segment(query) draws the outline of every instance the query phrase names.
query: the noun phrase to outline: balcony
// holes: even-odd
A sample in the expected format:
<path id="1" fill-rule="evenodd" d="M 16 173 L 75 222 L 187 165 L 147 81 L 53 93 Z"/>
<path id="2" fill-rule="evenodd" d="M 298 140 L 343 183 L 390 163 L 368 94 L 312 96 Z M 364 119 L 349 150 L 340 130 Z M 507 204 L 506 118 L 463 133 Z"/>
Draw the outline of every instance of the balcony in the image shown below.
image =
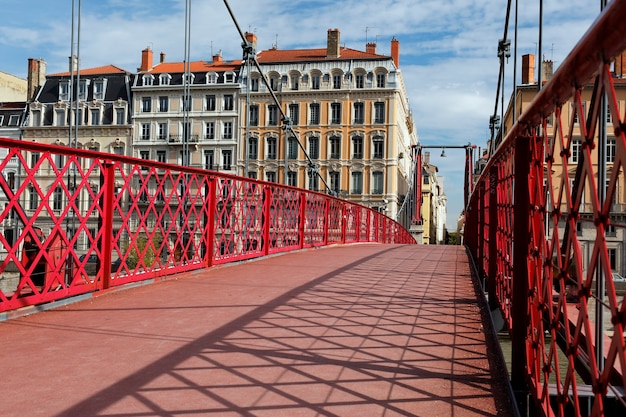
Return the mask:
<path id="1" fill-rule="evenodd" d="M 174 145 L 182 145 L 183 143 L 183 135 L 169 135 L 168 138 L 168 143 Z M 190 135 L 189 138 L 189 142 L 187 143 L 197 143 L 199 139 L 199 135 Z"/>

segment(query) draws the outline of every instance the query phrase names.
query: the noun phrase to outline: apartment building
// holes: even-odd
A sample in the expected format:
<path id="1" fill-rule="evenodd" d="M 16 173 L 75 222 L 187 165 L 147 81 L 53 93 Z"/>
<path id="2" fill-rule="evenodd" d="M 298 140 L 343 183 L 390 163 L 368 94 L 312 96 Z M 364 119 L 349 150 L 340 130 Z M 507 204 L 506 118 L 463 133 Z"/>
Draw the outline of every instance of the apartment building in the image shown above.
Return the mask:
<path id="1" fill-rule="evenodd" d="M 243 163 L 243 175 L 323 192 L 330 192 L 379 210 L 392 217 L 396 215 L 409 189 L 412 166 L 410 147 L 418 142 L 399 63 L 399 41 L 394 38 L 390 44 L 391 56 L 377 54 L 375 43 L 367 43 L 365 52 L 341 46 L 339 29 L 329 29 L 325 48 L 283 50 L 276 48 L 260 51 L 256 55 L 262 74 L 254 66 L 242 68 L 241 93 L 239 97 L 241 112 L 239 130 L 242 141 L 239 158 Z M 247 33 L 248 41 L 256 51 L 256 35 Z M 277 97 L 278 103 L 274 101 L 271 92 Z"/>
<path id="2" fill-rule="evenodd" d="M 573 184 L 577 165 L 582 160 L 583 136 L 584 127 L 579 116 L 575 112 L 574 104 L 571 100 L 562 105 L 562 131 L 567 145 L 571 135 L 571 141 L 565 155 L 567 164 L 561 154 L 562 148 L 558 143 L 555 151 L 552 177 L 555 182 L 554 193 L 560 193 L 560 180 L 567 170 L 570 188 Z M 615 194 L 611 205 L 610 224 L 606 232 L 606 237 L 611 269 L 623 275 L 626 271 L 626 191 L 623 186 L 624 182 L 624 171 L 620 170 Z M 596 230 L 593 221 L 594 217 L 590 194 L 598 190 L 591 190 L 587 182 L 582 198 L 576 232 L 580 243 L 583 257 L 583 265 L 587 265 L 592 255 L 592 250 L 596 236 Z M 516 87 L 516 110 L 518 117 L 526 110 L 538 93 L 538 85 L 535 75 L 535 58 L 531 53 L 522 58 L 522 84 Z M 606 165 L 607 185 L 613 170 L 618 145 L 611 115 L 607 111 L 607 139 L 605 161 L 599 161 L 597 145 L 591 152 L 591 160 L 596 172 L 600 162 Z M 626 55 L 617 58 L 614 68 L 613 82 L 615 87 L 620 113 L 626 108 L 626 69 Z M 583 110 L 586 116 L 591 105 L 591 98 L 594 88 L 593 84 L 587 84 L 581 88 L 580 92 L 583 104 Z M 511 98 L 504 119 L 504 134 L 512 127 L 513 100 Z M 552 74 L 552 61 L 544 61 L 541 68 L 543 81 L 549 80 Z M 550 117 L 546 133 L 553 138 L 555 130 L 554 118 Z M 562 221 L 558 230 L 564 230 L 564 221 Z M 552 227 L 548 227 L 548 233 L 552 233 Z M 547 211 L 553 211 L 551 205 Z M 548 194 L 548 201 L 552 198 Z"/>
<path id="3" fill-rule="evenodd" d="M 239 115 L 238 96 L 240 89 L 238 74 L 241 61 L 223 61 L 221 54 L 216 54 L 210 62 L 200 61 L 190 62 L 187 76 L 184 62 L 166 62 L 165 54 L 161 52 L 158 64 L 153 65 L 153 51 L 149 48 L 142 51 L 142 63 L 132 85 L 134 134 L 133 143 L 133 156 L 145 159 L 204 168 L 233 174 L 238 173 L 237 160 L 239 141 L 237 129 Z M 188 145 L 189 159 L 185 161 L 184 150 Z"/>
<path id="4" fill-rule="evenodd" d="M 132 137 L 132 128 L 130 116 L 130 87 L 131 73 L 112 65 L 78 70 L 75 59 L 71 59 L 71 72 L 47 75 L 40 87 L 33 86 L 33 98 L 29 103 L 27 117 L 22 124 L 22 140 L 27 141 L 127 155 L 130 149 Z M 99 172 L 95 170 L 89 171 L 91 160 L 78 159 L 71 161 L 69 156 L 57 155 L 53 158 L 48 158 L 37 152 L 30 152 L 23 157 L 27 165 L 18 168 L 18 181 L 27 181 L 29 175 L 36 175 L 41 188 L 29 187 L 21 203 L 27 216 L 40 209 L 37 225 L 46 236 L 53 228 L 66 227 L 68 236 L 78 235 L 74 240 L 75 247 L 79 252 L 89 246 L 98 230 L 98 213 L 94 211 L 88 212 L 100 183 Z M 74 207 L 69 213 L 75 213 L 76 222 L 60 226 L 55 220 L 69 206 Z M 73 172 L 91 172 L 87 179 L 79 183 L 74 178 Z M 75 192 L 79 194 L 78 201 L 69 202 Z"/>

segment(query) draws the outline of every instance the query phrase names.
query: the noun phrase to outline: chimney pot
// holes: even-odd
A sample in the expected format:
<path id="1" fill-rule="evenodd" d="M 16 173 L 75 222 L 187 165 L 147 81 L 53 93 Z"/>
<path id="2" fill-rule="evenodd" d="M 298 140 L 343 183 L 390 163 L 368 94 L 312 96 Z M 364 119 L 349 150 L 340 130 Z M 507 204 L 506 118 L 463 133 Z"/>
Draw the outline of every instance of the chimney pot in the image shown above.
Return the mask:
<path id="1" fill-rule="evenodd" d="M 391 41 L 391 55 L 397 69 L 400 67 L 400 43 L 394 36 Z"/>
<path id="2" fill-rule="evenodd" d="M 160 62 L 161 64 L 165 62 L 166 56 L 167 55 L 163 52 L 161 52 L 160 55 Z"/>
<path id="3" fill-rule="evenodd" d="M 33 100 L 38 88 L 42 85 L 45 80 L 46 74 L 46 62 L 42 59 L 37 59 L 29 58 L 28 61 L 27 89 L 27 100 Z"/>
<path id="4" fill-rule="evenodd" d="M 368 42 L 366 45 L 366 52 L 372 54 L 376 54 L 376 48 L 377 44 L 374 42 Z"/>

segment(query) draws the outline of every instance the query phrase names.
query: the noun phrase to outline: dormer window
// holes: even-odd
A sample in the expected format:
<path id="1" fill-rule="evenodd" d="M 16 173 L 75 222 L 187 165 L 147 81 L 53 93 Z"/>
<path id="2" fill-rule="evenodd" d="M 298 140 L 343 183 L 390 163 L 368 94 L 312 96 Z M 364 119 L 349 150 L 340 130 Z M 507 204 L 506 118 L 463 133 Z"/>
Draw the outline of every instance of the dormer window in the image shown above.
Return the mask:
<path id="1" fill-rule="evenodd" d="M 152 86 L 154 82 L 154 76 L 150 74 L 146 74 L 142 76 L 142 82 L 143 86 Z"/>
<path id="2" fill-rule="evenodd" d="M 235 81 L 235 74 L 232 72 L 225 72 L 224 75 L 225 83 L 234 83 Z"/>
<path id="3" fill-rule="evenodd" d="M 79 86 L 79 95 L 78 99 L 81 100 L 86 100 L 87 98 L 89 83 L 90 85 L 90 80 L 81 80 Z"/>
<path id="4" fill-rule="evenodd" d="M 159 77 L 159 84 L 162 85 L 170 85 L 171 81 L 171 75 L 169 74 L 161 74 Z"/>
<path id="5" fill-rule="evenodd" d="M 63 81 L 59 83 L 59 100 L 64 101 L 68 101 L 69 99 L 69 81 Z"/>
<path id="6" fill-rule="evenodd" d="M 102 79 L 100 80 L 95 80 L 94 82 L 93 95 L 93 99 L 96 100 L 104 100 L 106 87 L 106 79 Z"/>
<path id="7" fill-rule="evenodd" d="M 208 84 L 216 84 L 218 79 L 218 77 L 217 73 L 212 72 L 208 72 L 206 77 L 207 83 Z"/>
<path id="8" fill-rule="evenodd" d="M 195 78 L 195 74 L 191 73 L 189 74 L 184 74 L 185 85 L 193 84 Z"/>

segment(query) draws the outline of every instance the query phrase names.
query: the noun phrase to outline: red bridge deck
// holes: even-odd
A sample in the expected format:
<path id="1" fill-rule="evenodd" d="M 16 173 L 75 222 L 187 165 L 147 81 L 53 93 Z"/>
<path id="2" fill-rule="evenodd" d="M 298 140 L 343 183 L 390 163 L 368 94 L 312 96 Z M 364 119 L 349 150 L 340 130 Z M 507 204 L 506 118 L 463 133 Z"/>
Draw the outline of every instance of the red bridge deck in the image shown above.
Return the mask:
<path id="1" fill-rule="evenodd" d="M 183 275 L 177 279 L 111 293 L 52 310 L 0 323 L 1 354 L 0 359 L 1 390 L 0 405 L 3 417 L 18 416 L 376 416 L 510 416 L 504 371 L 492 361 L 495 356 L 481 323 L 481 307 L 474 289 L 465 249 L 458 246 L 400 246 L 365 244 L 309 250 Z"/>

